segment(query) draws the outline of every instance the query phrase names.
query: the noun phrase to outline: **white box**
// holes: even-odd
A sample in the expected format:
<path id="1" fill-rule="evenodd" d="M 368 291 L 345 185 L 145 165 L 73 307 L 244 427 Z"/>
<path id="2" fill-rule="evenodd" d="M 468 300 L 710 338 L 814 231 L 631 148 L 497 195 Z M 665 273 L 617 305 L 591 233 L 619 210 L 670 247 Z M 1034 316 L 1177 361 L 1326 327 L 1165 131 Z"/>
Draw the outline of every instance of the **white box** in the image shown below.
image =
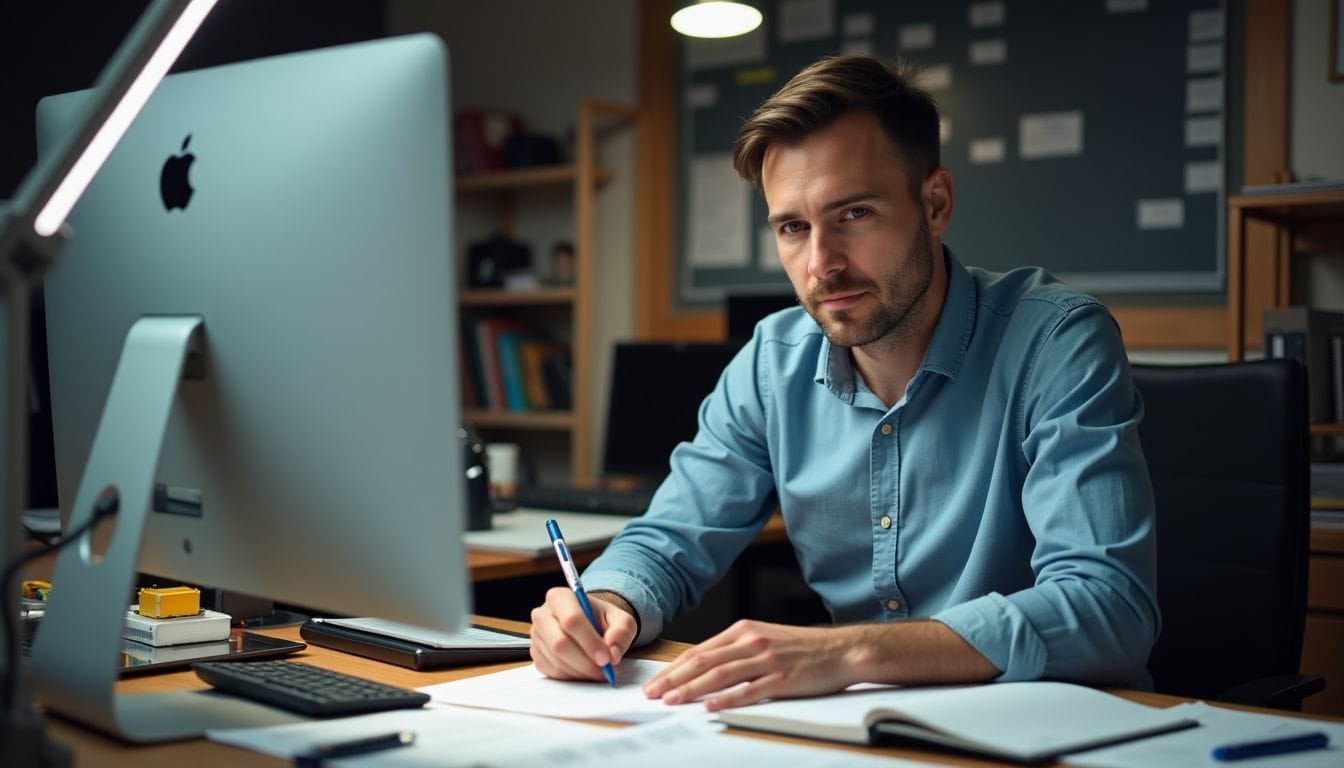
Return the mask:
<path id="1" fill-rule="evenodd" d="M 231 617 L 226 614 L 204 609 L 200 615 L 159 619 L 140 615 L 135 605 L 128 610 L 123 638 L 158 647 L 189 643 L 224 640 L 229 637 Z"/>

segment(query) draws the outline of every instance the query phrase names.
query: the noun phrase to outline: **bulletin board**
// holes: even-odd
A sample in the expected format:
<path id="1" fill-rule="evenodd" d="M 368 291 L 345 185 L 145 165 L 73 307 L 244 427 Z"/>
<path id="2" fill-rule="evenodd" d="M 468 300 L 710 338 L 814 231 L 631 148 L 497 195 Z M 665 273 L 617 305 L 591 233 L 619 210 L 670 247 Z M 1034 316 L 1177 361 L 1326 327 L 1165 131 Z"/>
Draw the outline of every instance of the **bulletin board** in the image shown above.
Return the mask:
<path id="1" fill-rule="evenodd" d="M 921 82 L 932 92 L 943 114 L 941 160 L 954 173 L 954 221 L 943 239 L 963 263 L 1000 271 L 1024 265 L 1042 266 L 1082 291 L 1105 294 L 1222 292 L 1224 284 L 1223 212 L 1225 164 L 1226 24 L 1222 0 L 958 0 L 918 3 L 877 0 L 763 0 L 763 26 L 739 39 L 682 41 L 680 99 L 678 301 L 683 307 L 717 303 L 727 294 L 787 291 L 761 195 L 737 177 L 731 166 L 732 143 L 744 119 L 797 71 L 826 54 L 853 53 L 910 59 L 921 68 Z"/>

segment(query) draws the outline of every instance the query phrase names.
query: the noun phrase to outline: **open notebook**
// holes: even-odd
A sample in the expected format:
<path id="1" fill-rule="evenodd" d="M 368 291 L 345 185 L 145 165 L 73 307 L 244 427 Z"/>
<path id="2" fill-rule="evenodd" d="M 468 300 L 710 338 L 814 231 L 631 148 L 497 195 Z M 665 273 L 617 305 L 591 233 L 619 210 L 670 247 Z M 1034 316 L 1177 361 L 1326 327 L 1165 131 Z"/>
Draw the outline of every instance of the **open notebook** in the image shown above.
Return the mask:
<path id="1" fill-rule="evenodd" d="M 721 711 L 719 720 L 733 726 L 806 737 L 862 744 L 874 743 L 882 734 L 1022 762 L 1040 762 L 1068 753 L 1196 725 L 1196 721 L 1181 714 L 1132 702 L 1091 688 L 1059 682 L 1021 682 L 959 687 L 907 688 L 866 688 L 818 698 L 777 701 Z"/>

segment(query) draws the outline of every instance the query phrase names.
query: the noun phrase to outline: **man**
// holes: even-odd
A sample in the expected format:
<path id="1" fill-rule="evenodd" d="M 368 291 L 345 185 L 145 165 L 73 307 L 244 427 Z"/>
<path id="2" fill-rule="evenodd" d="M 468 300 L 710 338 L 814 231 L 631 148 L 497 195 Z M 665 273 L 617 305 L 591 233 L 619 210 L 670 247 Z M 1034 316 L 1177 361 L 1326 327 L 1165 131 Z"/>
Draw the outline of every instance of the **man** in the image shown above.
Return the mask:
<path id="1" fill-rule="evenodd" d="M 645 685 L 645 694 L 674 704 L 702 699 L 711 711 L 771 698 L 824 694 L 861 682 L 924 684 L 1051 678 L 1145 686 L 1144 666 L 1157 630 L 1153 497 L 1136 431 L 1142 413 L 1117 327 L 1104 307 L 1033 268 L 998 274 L 963 267 L 941 243 L 953 215 L 953 176 L 939 161 L 939 117 L 931 97 L 912 83 L 911 72 L 860 56 L 823 59 L 803 71 L 760 107 L 737 135 L 734 168 L 764 194 L 782 263 L 803 306 L 765 318 L 701 407 L 699 435 L 673 452 L 671 471 L 644 517 L 632 521 L 584 575 L 603 634 L 598 636 L 567 589 L 552 589 L 532 615 L 533 659 L 551 677 L 601 680 L 600 666 L 657 636 L 666 621 L 697 602 L 779 506 L 806 580 L 824 601 L 838 626 L 817 628 L 743 621 L 689 650 Z"/>

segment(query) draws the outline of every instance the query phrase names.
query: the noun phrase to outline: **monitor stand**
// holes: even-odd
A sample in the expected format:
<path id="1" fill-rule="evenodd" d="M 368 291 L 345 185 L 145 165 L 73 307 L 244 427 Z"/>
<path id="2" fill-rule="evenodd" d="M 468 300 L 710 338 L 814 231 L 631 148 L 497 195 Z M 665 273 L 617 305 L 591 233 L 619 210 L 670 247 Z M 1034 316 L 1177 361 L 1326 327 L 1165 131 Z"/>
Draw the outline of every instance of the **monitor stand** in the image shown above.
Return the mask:
<path id="1" fill-rule="evenodd" d="M 132 589 L 158 462 L 177 387 L 184 373 L 201 368 L 187 364 L 190 354 L 201 354 L 202 317 L 141 317 L 128 332 L 70 517 L 71 529 L 90 519 L 96 500 L 110 489 L 120 496 L 113 534 L 101 559 L 94 552 L 91 532 L 60 552 L 51 597 L 33 644 L 32 655 L 35 696 L 45 708 L 128 741 L 149 742 L 198 737 L 208 728 L 267 725 L 300 720 L 296 716 L 240 699 L 200 691 L 118 695 L 115 690 L 125 614 Z"/>

